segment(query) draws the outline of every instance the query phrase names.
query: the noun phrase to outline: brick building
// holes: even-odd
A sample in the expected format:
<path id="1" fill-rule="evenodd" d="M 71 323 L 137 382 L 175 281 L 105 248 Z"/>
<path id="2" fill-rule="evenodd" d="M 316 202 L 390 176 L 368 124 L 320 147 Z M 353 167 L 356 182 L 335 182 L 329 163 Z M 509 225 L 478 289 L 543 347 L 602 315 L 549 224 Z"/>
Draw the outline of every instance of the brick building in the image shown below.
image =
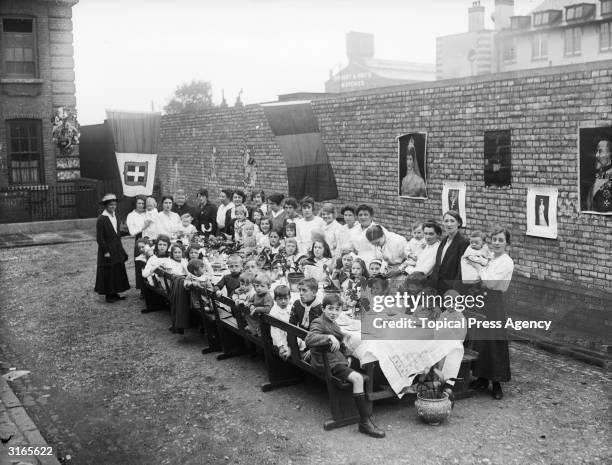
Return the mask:
<path id="1" fill-rule="evenodd" d="M 4 221 L 14 214 L 13 221 L 32 219 L 24 211 L 23 203 L 31 201 L 29 191 L 47 191 L 58 183 L 79 177 L 79 164 L 78 149 L 69 156 L 62 157 L 52 138 L 52 118 L 59 108 L 74 109 L 76 105 L 72 26 L 72 8 L 79 0 L 1 0 L 0 5 L 0 188 L 1 193 L 0 208 Z"/>
<path id="2" fill-rule="evenodd" d="M 374 58 L 374 35 L 360 32 L 349 32 L 346 37 L 347 57 L 349 61 L 348 65 L 334 74 L 330 69 L 330 78 L 325 83 L 325 93 L 340 93 L 425 81 L 435 80 L 435 70 L 433 65 L 426 63 L 419 63 L 394 60 L 385 60 Z"/>
<path id="3" fill-rule="evenodd" d="M 494 30 L 484 29 L 485 8 L 476 0 L 468 11 L 469 29 L 466 33 L 437 37 L 436 62 L 436 79 L 445 79 L 497 72 L 511 71 L 605 60 L 612 58 L 612 0 L 594 0 L 583 2 L 579 0 L 545 0 L 527 14 L 515 15 L 514 0 L 495 0 L 495 10 L 492 16 L 495 26 Z"/>
<path id="4" fill-rule="evenodd" d="M 480 1 L 475 1 L 468 11 L 468 32 L 440 37 L 436 38 L 436 80 L 445 79 L 491 73 L 493 68 L 493 56 L 495 31 L 485 28 L 485 7 L 480 5 Z"/>
<path id="5" fill-rule="evenodd" d="M 588 335 L 589 343 L 608 341 L 612 319 L 612 265 L 609 246 L 612 217 L 580 213 L 578 186 L 578 127 L 609 126 L 612 119 L 612 61 L 499 74 L 395 87 L 348 94 L 315 100 L 312 104 L 337 182 L 339 196 L 335 205 L 369 203 L 375 208 L 375 220 L 397 232 L 407 234 L 414 220 L 441 216 L 442 180 L 463 181 L 467 184 L 466 207 L 470 230 L 487 228 L 494 223 L 506 224 L 513 232 L 511 255 L 515 261 L 515 276 L 510 290 L 512 301 L 511 314 L 551 319 L 557 337 L 569 337 L 575 331 Z M 215 109 L 199 114 L 163 116 L 162 121 L 157 172 L 165 194 L 181 186 L 194 195 L 197 189 L 207 186 L 214 200 L 220 189 L 242 187 L 244 146 L 252 145 L 257 171 L 257 185 L 267 191 L 287 192 L 287 173 L 281 153 L 260 105 L 249 105 L 242 108 Z M 428 198 L 424 200 L 400 198 L 397 191 L 398 161 L 396 136 L 410 131 L 426 131 L 428 135 Z M 559 234 L 556 240 L 526 236 L 526 199 L 528 186 L 556 186 L 559 190 L 558 214 Z M 511 188 L 484 187 L 484 130 L 510 129 L 513 176 Z"/>
<path id="6" fill-rule="evenodd" d="M 71 9 L 79 0 L 5 0 L 0 3 L 0 90 L 0 188 L 34 185 L 51 185 L 61 181 L 78 177 L 78 152 L 70 159 L 62 159 L 58 157 L 59 152 L 52 142 L 52 118 L 57 108 L 72 108 L 76 107 Z"/>
<path id="7" fill-rule="evenodd" d="M 499 32 L 496 39 L 497 43 L 496 71 L 507 71 L 586 62 L 601 60 L 609 60 L 612 56 L 612 0 L 596 0 L 584 2 L 577 0 L 545 0 L 527 15 L 519 16 L 512 16 L 510 25 Z"/>

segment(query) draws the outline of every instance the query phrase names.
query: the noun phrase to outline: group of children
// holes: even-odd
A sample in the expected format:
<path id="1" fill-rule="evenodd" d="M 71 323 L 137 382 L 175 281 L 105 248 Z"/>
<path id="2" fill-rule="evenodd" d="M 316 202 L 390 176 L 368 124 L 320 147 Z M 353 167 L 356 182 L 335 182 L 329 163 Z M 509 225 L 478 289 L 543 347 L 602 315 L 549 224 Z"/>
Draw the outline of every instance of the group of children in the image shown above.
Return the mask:
<path id="1" fill-rule="evenodd" d="M 373 297 L 385 294 L 389 287 L 389 268 L 383 259 L 374 258 L 367 263 L 346 246 L 345 238 L 337 227 L 333 206 L 324 206 L 318 226 L 312 230 L 307 253 L 299 253 L 304 240 L 297 237 L 296 221 L 301 218 L 295 210 L 279 224 L 272 215 L 266 216 L 259 210 L 249 212 L 244 205 L 236 206 L 232 235 L 223 237 L 222 241 L 233 241 L 232 253 L 225 257 L 214 250 L 212 238 L 200 236 L 192 224 L 189 212 L 181 216 L 182 227 L 173 236 L 159 235 L 154 242 L 145 237 L 137 241 L 136 265 L 150 286 L 155 286 L 155 271 L 160 269 L 183 278 L 184 289 L 207 289 L 219 295 L 224 294 L 233 299 L 239 312 L 235 318 L 242 320 L 242 326 L 253 335 L 261 336 L 258 315 L 264 313 L 309 331 L 305 341 L 299 341 L 300 356 L 316 367 L 323 367 L 321 352 L 328 351 L 333 375 L 352 383 L 355 401 L 361 416 L 359 430 L 374 437 L 383 437 L 384 433 L 371 422 L 363 392 L 363 378 L 359 372 L 352 369 L 344 351 L 343 337 L 336 320 L 343 311 L 353 315 L 357 311 L 371 311 Z M 427 275 L 415 270 L 420 255 L 426 247 L 422 222 L 412 226 L 412 237 L 408 244 L 409 252 L 401 270 L 407 274 L 400 291 L 412 294 L 436 294 L 435 289 L 427 288 Z M 461 259 L 463 281 L 468 285 L 476 285 L 479 279 L 469 261 L 486 265 L 490 257 L 483 232 L 473 232 L 470 238 L 470 245 Z M 272 326 L 271 337 L 280 357 L 286 359 L 292 355 L 285 332 Z M 146 287 L 142 290 L 148 306 L 143 312 L 156 310 L 160 307 Z M 438 318 L 442 309 L 421 307 L 416 313 L 426 318 Z M 215 273 L 226 267 L 228 272 L 219 279 Z"/>

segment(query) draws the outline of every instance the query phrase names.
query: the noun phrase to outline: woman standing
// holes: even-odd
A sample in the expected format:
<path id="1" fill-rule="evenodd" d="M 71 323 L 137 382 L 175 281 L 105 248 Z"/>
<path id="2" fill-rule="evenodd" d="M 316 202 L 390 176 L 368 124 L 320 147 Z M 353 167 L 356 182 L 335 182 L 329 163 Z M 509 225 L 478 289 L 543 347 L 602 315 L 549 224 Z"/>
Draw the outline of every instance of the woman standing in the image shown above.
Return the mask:
<path id="1" fill-rule="evenodd" d="M 117 197 L 113 194 L 106 194 L 101 201 L 104 206 L 104 210 L 98 218 L 96 226 L 96 234 L 98 246 L 97 267 L 95 290 L 98 294 L 106 295 L 105 301 L 110 303 L 126 298 L 118 293 L 126 291 L 130 288 L 125 266 L 128 256 L 122 245 L 118 227 L 118 221 L 115 214 L 117 206 Z"/>
<path id="2" fill-rule="evenodd" d="M 469 245 L 469 241 L 460 234 L 459 229 L 463 223 L 461 216 L 456 211 L 447 211 L 443 216 L 443 223 L 447 236 L 441 242 L 437 252 L 435 265 L 431 277 L 431 285 L 437 289 L 440 294 L 444 294 L 447 290 L 452 289 L 461 290 L 461 258 Z"/>
<path id="3" fill-rule="evenodd" d="M 295 223 L 296 225 L 296 237 L 298 244 L 298 250 L 300 254 L 307 254 L 311 248 L 313 243 L 313 232 L 323 232 L 325 226 L 325 222 L 321 217 L 314 215 L 314 208 L 315 202 L 313 198 L 309 196 L 305 196 L 300 202 L 303 218 L 297 219 Z"/>
<path id="4" fill-rule="evenodd" d="M 408 241 L 400 235 L 386 230 L 379 225 L 373 225 L 366 232 L 366 237 L 369 241 L 376 249 L 376 258 L 384 261 L 389 267 L 389 271 L 388 275 L 391 279 L 389 286 L 389 292 L 392 294 L 398 291 L 400 286 L 405 279 L 404 274 L 405 269 L 408 265 L 409 251 Z"/>
<path id="5" fill-rule="evenodd" d="M 179 215 L 172 211 L 173 199 L 169 196 L 162 197 L 162 210 L 158 215 L 156 222 L 156 228 L 158 235 L 166 235 L 171 237 L 177 232 L 181 225 L 181 221 Z"/>
<path id="6" fill-rule="evenodd" d="M 138 248 L 138 240 L 143 237 L 142 231 L 153 222 L 151 220 L 146 218 L 145 201 L 144 197 L 136 197 L 134 210 L 128 214 L 126 221 L 130 236 L 134 237 L 135 241 L 134 246 L 134 259 L 140 254 Z M 140 262 L 135 262 L 135 285 L 136 289 L 142 289 L 142 268 L 145 266 Z"/>
<path id="7" fill-rule="evenodd" d="M 357 212 L 358 226 L 351 230 L 351 244 L 356 254 L 369 266 L 369 262 L 376 257 L 376 247 L 370 243 L 366 236 L 366 232 L 369 227 L 376 224 L 373 221 L 373 208 L 368 205 L 363 204 L 358 206 L 356 212 Z"/>
<path id="8" fill-rule="evenodd" d="M 472 369 L 473 375 L 478 378 L 469 385 L 472 389 L 487 389 L 492 381 L 492 396 L 496 399 L 503 399 L 503 394 L 500 382 L 508 382 L 511 378 L 508 342 L 504 325 L 506 318 L 503 302 L 503 293 L 507 291 L 512 277 L 514 265 L 513 261 L 507 254 L 506 250 L 510 243 L 510 233 L 507 229 L 498 226 L 493 229 L 490 236 L 491 242 L 490 247 L 494 255 L 486 267 L 471 261 L 467 262 L 477 270 L 481 279 L 484 297 L 484 304 L 483 312 L 487 320 L 503 323 L 501 328 L 490 329 L 478 328 L 474 333 L 474 342 L 473 346 L 479 355 Z"/>

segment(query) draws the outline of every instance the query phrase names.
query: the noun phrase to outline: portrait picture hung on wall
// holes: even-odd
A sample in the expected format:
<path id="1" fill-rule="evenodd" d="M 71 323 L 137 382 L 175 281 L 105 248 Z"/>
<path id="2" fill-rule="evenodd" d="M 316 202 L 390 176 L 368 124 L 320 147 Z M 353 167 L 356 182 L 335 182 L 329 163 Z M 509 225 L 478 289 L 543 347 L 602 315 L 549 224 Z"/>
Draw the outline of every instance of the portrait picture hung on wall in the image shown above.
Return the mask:
<path id="1" fill-rule="evenodd" d="M 442 199 L 442 214 L 448 211 L 455 211 L 462 217 L 464 227 L 467 223 L 465 205 L 466 191 L 466 184 L 463 182 L 443 182 Z"/>
<path id="2" fill-rule="evenodd" d="M 511 186 L 511 130 L 493 130 L 484 132 L 484 175 L 485 187 L 504 187 Z"/>
<path id="3" fill-rule="evenodd" d="M 581 212 L 605 215 L 612 215 L 612 126 L 594 128 L 579 128 L 579 187 Z"/>
<path id="4" fill-rule="evenodd" d="M 558 189 L 553 187 L 529 187 L 527 195 L 527 235 L 546 238 L 556 239 L 558 234 L 557 227 L 557 209 Z"/>
<path id="5" fill-rule="evenodd" d="M 399 167 L 398 171 L 399 187 L 399 196 L 402 197 L 423 199 L 427 197 L 426 149 L 427 141 L 427 132 L 415 132 L 401 135 L 397 137 L 398 145 L 398 149 Z"/>

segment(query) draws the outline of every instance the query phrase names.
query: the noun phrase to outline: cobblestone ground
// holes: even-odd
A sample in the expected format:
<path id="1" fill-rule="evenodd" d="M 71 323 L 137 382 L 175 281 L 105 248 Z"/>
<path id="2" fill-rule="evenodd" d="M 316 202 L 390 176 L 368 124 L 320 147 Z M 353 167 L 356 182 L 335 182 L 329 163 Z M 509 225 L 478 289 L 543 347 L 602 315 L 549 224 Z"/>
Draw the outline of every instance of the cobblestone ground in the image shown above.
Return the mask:
<path id="1" fill-rule="evenodd" d="M 597 368 L 523 345 L 511 345 L 513 380 L 505 386 L 505 400 L 495 401 L 485 394 L 457 402 L 451 421 L 439 427 L 426 426 L 417 419 L 412 398 L 375 404 L 375 418 L 387 431 L 387 439 L 374 440 L 357 433 L 354 425 L 326 433 L 321 427 L 328 414 L 324 386 L 307 383 L 263 394 L 259 388 L 266 378 L 262 360 L 244 357 L 218 362 L 213 355 L 201 356 L 202 337 L 193 330 L 184 338 L 170 334 L 168 313 L 140 314 L 142 303 L 133 289 L 126 301 L 110 305 L 93 293 L 96 244 L 81 243 L 0 250 L 0 359 L 8 366 L 32 371 L 12 384 L 27 410 L 63 463 L 85 464 L 325 464 L 408 463 L 431 464 L 612 464 L 610 376 Z M 131 241 L 125 241 L 125 249 L 130 250 Z"/>

